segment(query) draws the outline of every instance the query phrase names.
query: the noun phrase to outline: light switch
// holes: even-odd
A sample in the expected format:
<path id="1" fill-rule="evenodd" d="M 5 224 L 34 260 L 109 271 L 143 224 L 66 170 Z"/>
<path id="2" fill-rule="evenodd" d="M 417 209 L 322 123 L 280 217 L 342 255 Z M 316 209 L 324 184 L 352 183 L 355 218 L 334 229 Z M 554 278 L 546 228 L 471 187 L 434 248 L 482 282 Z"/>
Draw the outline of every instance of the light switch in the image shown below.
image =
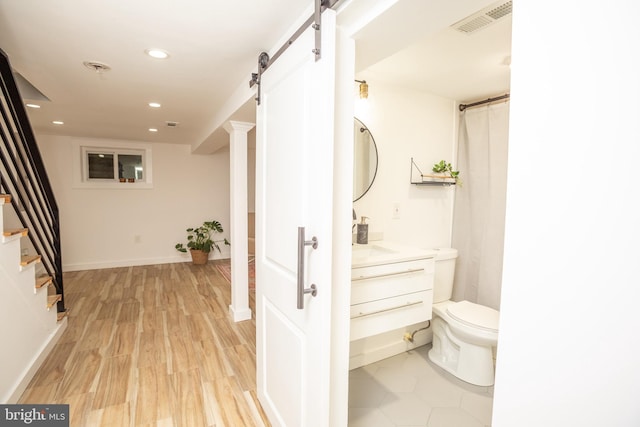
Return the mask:
<path id="1" fill-rule="evenodd" d="M 395 219 L 400 219 L 400 203 L 398 202 L 394 202 L 393 205 L 393 211 L 392 218 Z"/>

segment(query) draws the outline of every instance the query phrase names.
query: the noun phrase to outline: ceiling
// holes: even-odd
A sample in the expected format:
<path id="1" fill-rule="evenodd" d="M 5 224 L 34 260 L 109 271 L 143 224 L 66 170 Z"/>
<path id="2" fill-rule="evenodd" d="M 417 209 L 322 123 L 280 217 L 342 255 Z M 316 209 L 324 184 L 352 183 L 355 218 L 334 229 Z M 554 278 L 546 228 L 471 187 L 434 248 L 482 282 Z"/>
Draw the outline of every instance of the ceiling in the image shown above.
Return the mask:
<path id="1" fill-rule="evenodd" d="M 211 135 L 212 119 L 237 88 L 244 84 L 251 72 L 256 72 L 258 52 L 271 50 L 301 14 L 311 6 L 311 0 L 179 0 L 67 0 L 59 2 L 35 0 L 0 0 L 0 48 L 8 54 L 13 68 L 49 100 L 38 100 L 39 109 L 27 109 L 34 131 L 41 133 L 140 141 L 197 144 Z M 370 81 L 383 80 L 431 92 L 451 99 L 467 101 L 506 92 L 509 86 L 509 67 L 503 63 L 510 54 L 511 15 L 470 35 L 460 33 L 448 26 L 491 3 L 486 0 L 465 0 L 449 1 L 399 0 L 385 15 L 354 34 L 357 48 L 357 71 Z M 147 48 L 162 48 L 170 54 L 167 60 L 154 59 L 145 54 Z M 82 65 L 86 61 L 101 62 L 112 69 L 99 72 Z M 26 101 L 36 101 L 37 96 L 21 90 Z M 148 102 L 160 102 L 161 108 L 150 108 Z M 64 121 L 62 125 L 52 124 L 54 120 Z"/>
<path id="2" fill-rule="evenodd" d="M 510 84 L 511 38 L 511 14 L 470 33 L 463 33 L 450 25 L 423 36 L 409 46 L 366 68 L 358 75 L 372 84 L 372 91 L 377 80 L 419 91 L 426 91 L 450 99 L 465 103 L 484 99 L 509 92 Z"/>

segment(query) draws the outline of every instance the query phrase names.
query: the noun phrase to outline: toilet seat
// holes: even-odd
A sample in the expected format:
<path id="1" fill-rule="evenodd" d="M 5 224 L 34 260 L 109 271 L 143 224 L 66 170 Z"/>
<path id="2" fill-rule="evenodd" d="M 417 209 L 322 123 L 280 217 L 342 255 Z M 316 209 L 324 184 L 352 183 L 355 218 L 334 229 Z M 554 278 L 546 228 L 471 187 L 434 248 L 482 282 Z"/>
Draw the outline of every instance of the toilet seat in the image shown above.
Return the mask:
<path id="1" fill-rule="evenodd" d="M 499 312 L 489 307 L 476 304 L 465 300 L 447 306 L 446 311 L 449 316 L 459 322 L 469 327 L 483 330 L 489 332 L 498 333 L 499 316 Z"/>

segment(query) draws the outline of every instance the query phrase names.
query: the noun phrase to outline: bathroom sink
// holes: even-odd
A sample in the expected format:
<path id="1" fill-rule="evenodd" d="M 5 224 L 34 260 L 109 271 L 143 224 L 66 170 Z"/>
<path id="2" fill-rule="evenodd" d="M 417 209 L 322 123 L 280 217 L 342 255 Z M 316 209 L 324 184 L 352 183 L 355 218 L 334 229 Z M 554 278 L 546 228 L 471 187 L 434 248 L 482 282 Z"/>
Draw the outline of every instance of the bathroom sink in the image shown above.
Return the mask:
<path id="1" fill-rule="evenodd" d="M 398 252 L 396 251 L 382 246 L 376 245 L 361 245 L 355 244 L 357 245 L 353 245 L 353 256 L 362 257 L 367 257 L 385 255 L 390 254 Z"/>
<path id="2" fill-rule="evenodd" d="M 406 261 L 410 260 L 435 257 L 435 252 L 431 251 L 403 245 L 388 241 L 377 241 L 365 245 L 355 244 L 352 247 L 352 268 L 389 263 Z"/>

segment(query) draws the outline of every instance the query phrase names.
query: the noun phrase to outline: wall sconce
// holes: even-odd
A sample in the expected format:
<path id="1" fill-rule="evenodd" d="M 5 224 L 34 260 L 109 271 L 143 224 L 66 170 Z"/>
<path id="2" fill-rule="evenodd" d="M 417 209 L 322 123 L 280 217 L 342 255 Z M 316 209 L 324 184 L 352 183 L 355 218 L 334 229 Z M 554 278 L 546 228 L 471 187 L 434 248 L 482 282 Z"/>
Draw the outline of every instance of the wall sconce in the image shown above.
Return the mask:
<path id="1" fill-rule="evenodd" d="M 368 85 L 366 81 L 364 80 L 356 80 L 354 81 L 360 83 L 359 88 L 359 95 L 360 99 L 367 99 L 368 97 Z"/>

